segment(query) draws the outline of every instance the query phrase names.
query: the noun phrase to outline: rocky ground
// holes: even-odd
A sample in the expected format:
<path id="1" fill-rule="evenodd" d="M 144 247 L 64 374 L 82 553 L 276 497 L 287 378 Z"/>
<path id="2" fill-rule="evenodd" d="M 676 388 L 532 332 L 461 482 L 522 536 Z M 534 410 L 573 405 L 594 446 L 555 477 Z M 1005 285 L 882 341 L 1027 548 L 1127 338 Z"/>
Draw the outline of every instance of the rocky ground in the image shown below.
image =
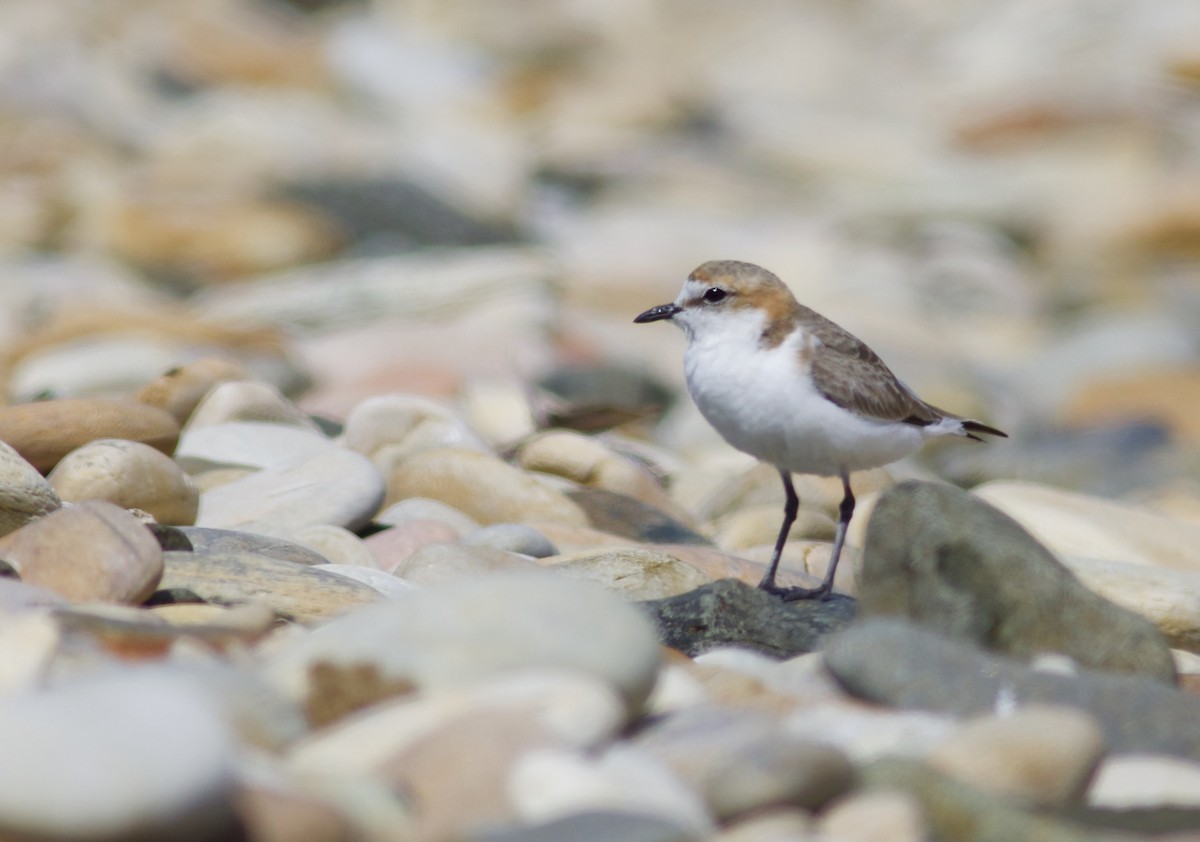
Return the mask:
<path id="1" fill-rule="evenodd" d="M 1200 133 L 1200 8 L 1191 0 L 801 3 L 322 0 L 101 3 L 65 0 L 0 5 L 0 836 L 12 840 L 397 840 L 401 841 L 1200 840 Z M 728 448 L 698 415 L 682 389 L 682 337 L 668 326 L 631 324 L 637 312 L 671 298 L 690 269 L 709 258 L 749 259 L 777 271 L 807 303 L 861 335 L 927 400 L 1008 430 L 1003 442 L 938 441 L 910 460 L 853 476 L 859 502 L 832 600 L 785 605 L 755 589 L 779 525 L 784 495 L 774 471 Z M 802 508 L 785 553 L 784 583 L 813 584 L 826 568 L 841 489 L 837 480 L 796 477 Z"/>

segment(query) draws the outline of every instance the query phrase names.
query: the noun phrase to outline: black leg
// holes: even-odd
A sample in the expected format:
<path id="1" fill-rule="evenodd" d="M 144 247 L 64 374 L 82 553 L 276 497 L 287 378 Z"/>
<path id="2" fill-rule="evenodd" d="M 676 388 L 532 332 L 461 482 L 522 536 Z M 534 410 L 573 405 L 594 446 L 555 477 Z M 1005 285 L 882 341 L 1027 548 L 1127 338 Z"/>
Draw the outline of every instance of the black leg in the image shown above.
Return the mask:
<path id="1" fill-rule="evenodd" d="M 837 567 L 845 540 L 847 529 L 855 508 L 855 500 L 851 488 L 848 474 L 844 472 L 841 475 L 844 491 L 844 495 L 839 507 L 839 518 L 833 547 L 827 573 L 821 585 L 816 588 L 810 589 L 797 587 L 781 588 L 775 585 L 774 578 L 780 554 L 788 532 L 795 518 L 798 501 L 792 488 L 790 477 L 785 474 L 785 485 L 789 492 L 788 504 L 785 508 L 785 516 L 784 527 L 778 539 L 771 565 L 759 587 L 779 596 L 785 601 L 815 598 L 826 599 L 830 596 Z"/>
<path id="2" fill-rule="evenodd" d="M 767 571 L 757 587 L 772 593 L 778 593 L 786 589 L 781 589 L 775 584 L 775 580 L 778 564 L 791 527 L 798 513 L 799 501 L 794 488 L 790 473 L 781 470 L 780 475 L 784 486 L 786 497 L 784 512 L 784 519 L 776 541 L 772 557 Z"/>

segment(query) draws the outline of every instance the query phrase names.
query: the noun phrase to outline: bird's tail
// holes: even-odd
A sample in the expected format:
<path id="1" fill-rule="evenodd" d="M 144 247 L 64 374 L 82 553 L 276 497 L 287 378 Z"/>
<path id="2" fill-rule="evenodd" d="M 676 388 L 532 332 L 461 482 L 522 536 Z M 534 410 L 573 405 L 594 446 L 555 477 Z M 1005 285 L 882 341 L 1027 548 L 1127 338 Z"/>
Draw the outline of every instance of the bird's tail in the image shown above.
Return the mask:
<path id="1" fill-rule="evenodd" d="M 978 441 L 987 441 L 978 434 L 1008 438 L 1007 434 L 1000 430 L 973 420 L 964 419 L 960 425 L 964 435 L 969 438 Z"/>

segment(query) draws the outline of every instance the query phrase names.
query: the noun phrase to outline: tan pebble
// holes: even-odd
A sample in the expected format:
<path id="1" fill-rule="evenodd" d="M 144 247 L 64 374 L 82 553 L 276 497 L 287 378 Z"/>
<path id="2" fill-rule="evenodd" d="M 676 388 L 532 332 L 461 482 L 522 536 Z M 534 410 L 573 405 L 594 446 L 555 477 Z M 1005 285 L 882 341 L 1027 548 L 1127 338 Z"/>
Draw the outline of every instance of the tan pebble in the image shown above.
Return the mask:
<path id="1" fill-rule="evenodd" d="M 0 537 L 60 508 L 61 503 L 54 489 L 40 473 L 13 448 L 0 440 Z"/>
<path id="2" fill-rule="evenodd" d="M 7 442 L 39 471 L 50 471 L 68 452 L 97 439 L 116 438 L 144 443 L 168 455 L 172 453 L 178 441 L 180 429 L 174 417 L 162 410 L 137 402 L 79 398 L 54 400 L 0 407 L 0 440 Z"/>
<path id="3" fill-rule="evenodd" d="M 157 541 L 148 529 L 125 510 L 105 501 L 88 501 L 59 510 L 0 539 L 0 556 L 16 568 L 23 581 L 52 590 L 73 601 L 143 602 L 155 590 L 163 571 L 162 552 Z"/>
<path id="4" fill-rule="evenodd" d="M 547 557 L 538 561 L 544 566 L 602 584 L 608 589 L 617 591 L 632 599 L 659 599 L 687 592 L 711 581 L 703 572 L 671 555 L 646 549 L 621 548 Z"/>
<path id="5" fill-rule="evenodd" d="M 118 439 L 101 439 L 89 443 L 67 454 L 46 477 L 62 499 L 71 503 L 91 499 L 106 500 L 127 509 L 139 509 L 149 514 L 159 523 L 170 525 L 190 525 L 194 523 L 199 505 L 199 488 L 174 460 L 146 444 Z"/>
<path id="6" fill-rule="evenodd" d="M 256 842 L 349 842 L 366 836 L 341 809 L 306 792 L 285 789 L 276 783 L 264 784 L 251 781 L 243 783 L 234 797 L 234 805 L 249 840 Z M 360 806 L 356 800 L 354 808 L 356 814 Z"/>
<path id="7" fill-rule="evenodd" d="M 399 563 L 393 570 L 394 575 L 410 582 L 423 585 L 434 585 L 474 578 L 490 572 L 508 570 L 523 570 L 537 568 L 537 563 L 519 555 L 485 546 L 471 546 L 459 544 L 432 544 L 423 547 Z"/>
<path id="8" fill-rule="evenodd" d="M 587 525 L 587 517 L 580 508 L 560 492 L 496 458 L 468 450 L 442 448 L 415 453 L 393 468 L 388 475 L 388 503 L 410 497 L 427 497 L 439 500 L 455 507 L 484 524 L 538 520 L 580 526 Z"/>
<path id="9" fill-rule="evenodd" d="M 1200 765 L 1194 761 L 1162 755 L 1140 754 L 1122 754 L 1110 756 L 1102 763 L 1088 792 L 1089 806 L 1112 810 L 1162 810 L 1177 807 L 1193 810 L 1200 808 Z"/>
<path id="10" fill-rule="evenodd" d="M 413 520 L 381 531 L 367 537 L 364 542 L 375 558 L 375 566 L 382 570 L 392 572 L 408 558 L 422 548 L 431 544 L 454 543 L 459 539 L 459 535 L 455 529 L 446 523 L 430 520 Z"/>
<path id="11" fill-rule="evenodd" d="M 571 431 L 553 430 L 538 435 L 522 445 L 518 453 L 518 461 L 523 469 L 562 476 L 582 485 L 611 491 L 635 498 L 687 524 L 692 524 L 692 517 L 675 503 L 655 476 L 643 465 L 628 457 L 614 451 L 596 438 Z"/>
<path id="12" fill-rule="evenodd" d="M 1063 419 L 1068 425 L 1091 425 L 1153 420 L 1165 424 L 1176 437 L 1194 444 L 1200 441 L 1200 365 L 1185 368 L 1117 374 L 1085 384 L 1062 411 Z M 1200 231 L 1200 204 L 1195 217 L 1196 230 Z"/>
<path id="13" fill-rule="evenodd" d="M 1061 806 L 1079 803 L 1105 751 L 1105 739 L 1099 724 L 1082 710 L 1031 705 L 1005 717 L 990 716 L 971 721 L 933 750 L 927 759 L 930 765 L 964 782 L 986 790 L 1042 806 Z"/>
<path id="14" fill-rule="evenodd" d="M 535 432 L 536 425 L 531 413 L 526 386 L 515 380 L 492 378 L 475 378 L 466 384 L 461 399 L 464 413 L 469 424 L 493 448 L 501 449 L 509 447 Z"/>
<path id="15" fill-rule="evenodd" d="M 61 636 L 58 624 L 48 612 L 31 612 L 12 616 L 0 616 L 0 651 L 4 652 L 4 657 L 0 659 L 0 695 L 33 687 L 41 680 L 59 645 Z"/>
<path id="16" fill-rule="evenodd" d="M 334 564 L 368 567 L 378 567 L 376 557 L 364 541 L 352 532 L 342 527 L 328 524 L 315 524 L 303 528 L 291 536 L 295 542 L 320 554 Z"/>
<path id="17" fill-rule="evenodd" d="M 107 246 L 121 258 L 146 269 L 221 278 L 264 272 L 326 257 L 334 251 L 338 237 L 328 220 L 313 208 L 294 202 L 261 199 L 181 202 L 169 197 L 138 198 L 108 208 L 97 230 Z"/>
<path id="18" fill-rule="evenodd" d="M 181 426 L 187 422 L 196 407 L 207 393 L 219 383 L 232 380 L 243 380 L 249 378 L 249 372 L 239 364 L 224 358 L 213 357 L 199 359 L 171 369 L 142 388 L 135 397 L 138 402 L 162 409 L 173 415 Z"/>
<path id="19" fill-rule="evenodd" d="M 256 472 L 254 468 L 228 467 L 222 467 L 203 471 L 192 476 L 193 480 L 202 494 L 228 484 L 247 477 Z"/>
<path id="20" fill-rule="evenodd" d="M 343 440 L 346 447 L 371 458 L 381 464 L 394 464 L 410 453 L 433 447 L 486 449 L 481 440 L 446 406 L 433 400 L 415 395 L 393 394 L 372 397 L 360 402 L 347 416 L 343 432 Z"/>
<path id="21" fill-rule="evenodd" d="M 718 525 L 714 541 L 721 548 L 732 551 L 775 542 L 783 519 L 782 506 L 773 504 L 761 504 L 736 511 L 722 518 Z M 789 540 L 808 540 L 831 541 L 835 538 L 836 521 L 824 512 L 801 507 L 789 533 Z"/>
<path id="22" fill-rule="evenodd" d="M 318 426 L 301 410 L 272 385 L 256 381 L 228 381 L 217 384 L 204 396 L 191 415 L 186 426 L 190 428 L 236 421 L 270 423 L 316 430 Z"/>
<path id="23" fill-rule="evenodd" d="M 810 814 L 803 810 L 776 807 L 730 823 L 709 840 L 712 842 L 788 842 L 815 839 L 811 834 L 813 823 Z"/>
<path id="24" fill-rule="evenodd" d="M 912 795 L 900 791 L 880 790 L 856 793 L 832 805 L 820 818 L 816 828 L 822 838 L 847 842 L 921 842 L 931 837 L 921 806 Z"/>

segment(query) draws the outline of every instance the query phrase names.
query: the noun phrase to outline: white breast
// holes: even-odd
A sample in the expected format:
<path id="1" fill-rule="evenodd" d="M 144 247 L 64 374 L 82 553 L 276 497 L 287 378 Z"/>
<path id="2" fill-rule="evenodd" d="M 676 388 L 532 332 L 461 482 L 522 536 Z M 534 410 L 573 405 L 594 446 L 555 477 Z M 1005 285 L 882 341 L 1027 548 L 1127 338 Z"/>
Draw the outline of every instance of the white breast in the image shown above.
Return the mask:
<path id="1" fill-rule="evenodd" d="M 874 421 L 839 408 L 815 390 L 797 352 L 804 337 L 797 334 L 775 348 L 763 350 L 757 342 L 761 327 L 756 331 L 741 330 L 694 336 L 685 355 L 685 374 L 689 390 L 702 414 L 733 447 L 791 472 L 830 475 L 888 464 L 918 449 L 924 438 L 919 427 L 903 423 Z"/>

